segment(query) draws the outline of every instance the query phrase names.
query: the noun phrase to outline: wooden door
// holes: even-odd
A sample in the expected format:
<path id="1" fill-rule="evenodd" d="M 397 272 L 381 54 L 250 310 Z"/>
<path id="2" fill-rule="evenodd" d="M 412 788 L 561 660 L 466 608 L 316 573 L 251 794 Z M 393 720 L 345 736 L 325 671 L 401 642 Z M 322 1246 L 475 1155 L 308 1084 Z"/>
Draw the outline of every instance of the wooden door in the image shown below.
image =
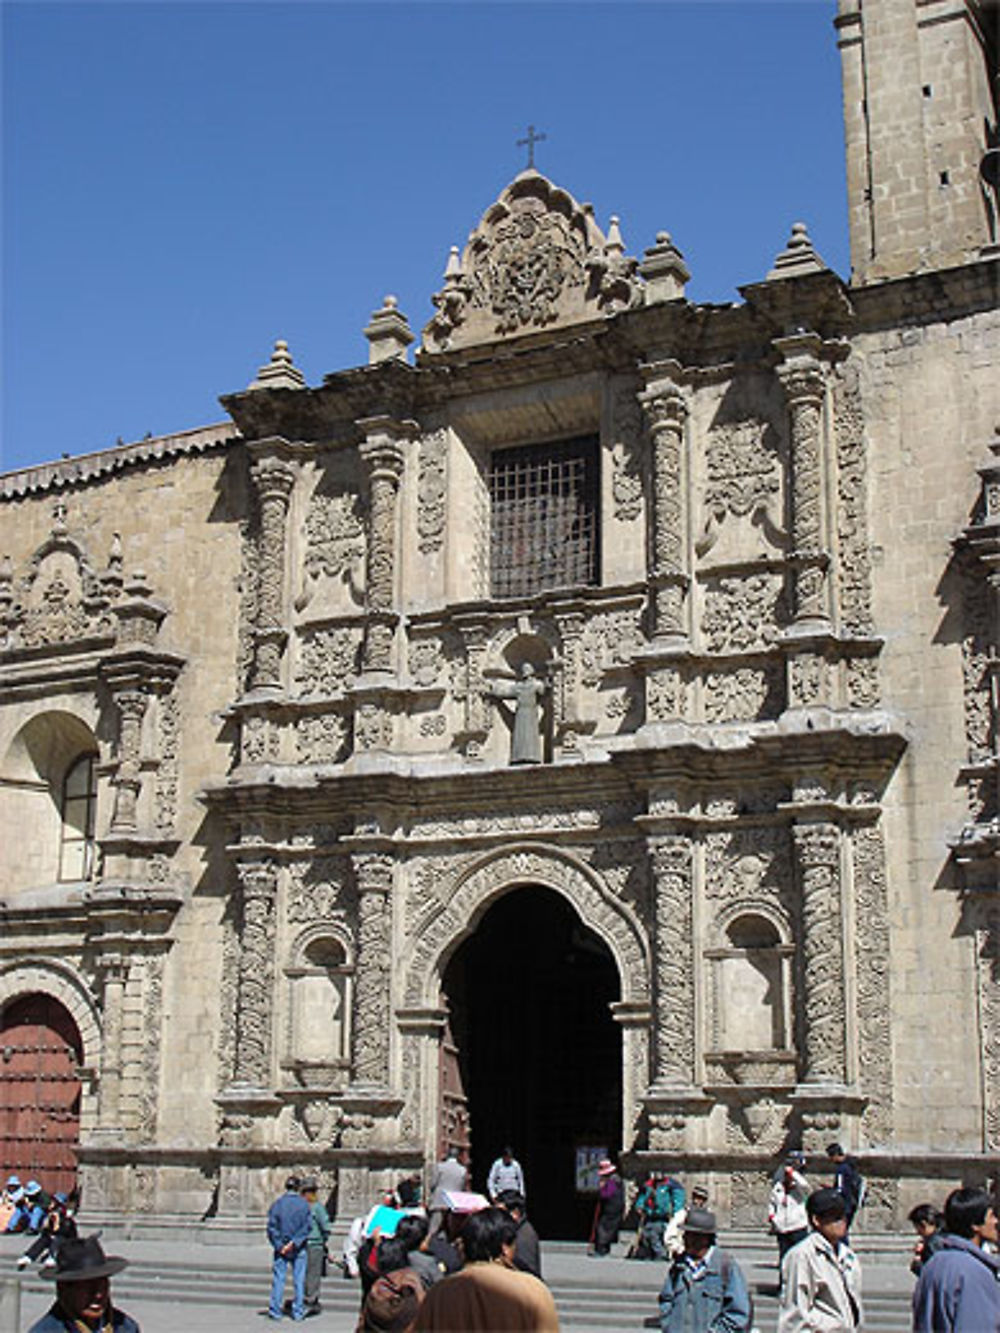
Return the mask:
<path id="1" fill-rule="evenodd" d="M 76 1183 L 81 1083 L 77 1073 L 83 1057 L 79 1031 L 70 1013 L 58 1000 L 43 994 L 31 994 L 11 1002 L 0 1016 L 0 1158 L 6 1170 L 18 1173 L 23 1182 L 35 1177 L 46 1190 L 72 1190 Z"/>

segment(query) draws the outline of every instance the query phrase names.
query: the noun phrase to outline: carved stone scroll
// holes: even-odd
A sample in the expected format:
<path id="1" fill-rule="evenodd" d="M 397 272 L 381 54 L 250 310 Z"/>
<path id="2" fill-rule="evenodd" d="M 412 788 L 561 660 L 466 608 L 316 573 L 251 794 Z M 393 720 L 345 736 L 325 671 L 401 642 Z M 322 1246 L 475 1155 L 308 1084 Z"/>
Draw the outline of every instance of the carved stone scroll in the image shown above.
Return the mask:
<path id="1" fill-rule="evenodd" d="M 655 837 L 650 845 L 654 877 L 654 932 L 655 966 L 654 1004 L 655 1022 L 654 1077 L 656 1086 L 692 1086 L 694 1079 L 694 1013 L 692 915 L 692 846 L 690 838 L 684 835 Z"/>
<path id="2" fill-rule="evenodd" d="M 820 823 L 802 823 L 794 826 L 793 835 L 801 895 L 802 925 L 802 986 L 805 1010 L 804 1039 L 805 1083 L 844 1085 L 846 1077 L 844 978 L 840 868 L 840 833 L 834 825 Z"/>
<path id="3" fill-rule="evenodd" d="M 274 456 L 256 459 L 251 468 L 251 476 L 256 490 L 260 512 L 260 527 L 258 572 L 259 582 L 256 609 L 257 619 L 254 636 L 254 658 L 252 685 L 256 688 L 278 689 L 281 683 L 281 663 L 287 635 L 284 624 L 284 597 L 286 530 L 289 500 L 295 481 L 295 469 L 285 460 Z"/>
<path id="4" fill-rule="evenodd" d="M 142 725 L 148 701 L 148 694 L 136 689 L 117 692 L 114 696 L 120 718 L 118 770 L 113 780 L 116 791 L 111 826 L 112 832 L 135 831 L 137 824 L 138 797 L 141 785 L 141 747 Z"/>
<path id="5" fill-rule="evenodd" d="M 393 858 L 385 853 L 366 852 L 354 854 L 353 861 L 359 898 L 356 983 L 354 994 L 355 1013 L 353 1019 L 353 1079 L 355 1086 L 387 1088 L 389 1075 L 390 981 L 392 972 L 391 895 L 393 876 Z"/>

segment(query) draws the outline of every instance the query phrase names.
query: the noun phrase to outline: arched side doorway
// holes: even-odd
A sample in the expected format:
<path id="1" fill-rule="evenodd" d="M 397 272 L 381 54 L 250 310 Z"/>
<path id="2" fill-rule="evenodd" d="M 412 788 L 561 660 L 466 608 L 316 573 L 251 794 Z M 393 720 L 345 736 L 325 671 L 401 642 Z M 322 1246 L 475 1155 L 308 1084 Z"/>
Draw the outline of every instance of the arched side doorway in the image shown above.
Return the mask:
<path id="1" fill-rule="evenodd" d="M 542 1236 L 582 1240 L 589 1232 L 594 1196 L 578 1194 L 574 1185 L 577 1147 L 618 1149 L 622 1132 L 622 1037 L 610 1006 L 622 996 L 618 971 L 608 947 L 586 926 L 562 894 L 534 885 L 512 889 L 488 908 L 473 934 L 460 945 L 447 966 L 443 982 L 470 1120 L 474 1188 L 484 1189 L 490 1163 L 509 1142 L 525 1170 L 530 1215 Z"/>
<path id="2" fill-rule="evenodd" d="M 31 993 L 11 1000 L 0 1013 L 0 1156 L 7 1170 L 18 1172 L 23 1180 L 35 1176 L 47 1190 L 69 1190 L 76 1184 L 81 1092 L 79 1069 L 83 1057 L 81 1035 L 72 1015 L 55 997 L 42 993 Z"/>

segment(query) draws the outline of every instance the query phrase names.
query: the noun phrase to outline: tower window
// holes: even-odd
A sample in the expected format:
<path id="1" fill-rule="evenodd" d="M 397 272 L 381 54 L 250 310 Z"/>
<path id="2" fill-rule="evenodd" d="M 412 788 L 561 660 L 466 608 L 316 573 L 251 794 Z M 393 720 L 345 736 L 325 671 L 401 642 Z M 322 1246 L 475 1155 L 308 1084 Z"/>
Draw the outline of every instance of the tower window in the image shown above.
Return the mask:
<path id="1" fill-rule="evenodd" d="M 598 441 L 595 435 L 555 443 L 498 450 L 491 455 L 488 481 L 491 513 L 491 592 L 494 597 L 528 596 L 547 589 L 595 584 L 598 576 Z"/>
<path id="2" fill-rule="evenodd" d="M 924 84 L 922 88 L 922 93 L 925 98 L 932 98 L 932 86 L 929 84 Z"/>
<path id="3" fill-rule="evenodd" d="M 61 804 L 62 822 L 59 879 L 63 881 L 89 880 L 93 872 L 96 804 L 96 756 L 84 755 L 72 764 L 64 778 Z"/>

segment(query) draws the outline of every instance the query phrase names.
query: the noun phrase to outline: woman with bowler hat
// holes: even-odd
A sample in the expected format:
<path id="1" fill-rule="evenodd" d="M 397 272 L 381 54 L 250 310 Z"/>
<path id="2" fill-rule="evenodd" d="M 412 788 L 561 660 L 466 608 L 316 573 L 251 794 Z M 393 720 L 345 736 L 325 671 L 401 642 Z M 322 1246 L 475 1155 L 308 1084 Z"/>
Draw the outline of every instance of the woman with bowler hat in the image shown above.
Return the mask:
<path id="1" fill-rule="evenodd" d="M 111 1302 L 109 1277 L 126 1268 L 128 1261 L 120 1256 L 106 1256 L 95 1234 L 83 1239 L 66 1239 L 60 1246 L 55 1266 L 42 1270 L 42 1277 L 54 1279 L 56 1286 L 56 1301 L 46 1314 L 29 1329 L 28 1333 L 84 1333 L 87 1329 L 97 1333 L 140 1333 L 139 1325 L 130 1316 L 114 1307 Z"/>

